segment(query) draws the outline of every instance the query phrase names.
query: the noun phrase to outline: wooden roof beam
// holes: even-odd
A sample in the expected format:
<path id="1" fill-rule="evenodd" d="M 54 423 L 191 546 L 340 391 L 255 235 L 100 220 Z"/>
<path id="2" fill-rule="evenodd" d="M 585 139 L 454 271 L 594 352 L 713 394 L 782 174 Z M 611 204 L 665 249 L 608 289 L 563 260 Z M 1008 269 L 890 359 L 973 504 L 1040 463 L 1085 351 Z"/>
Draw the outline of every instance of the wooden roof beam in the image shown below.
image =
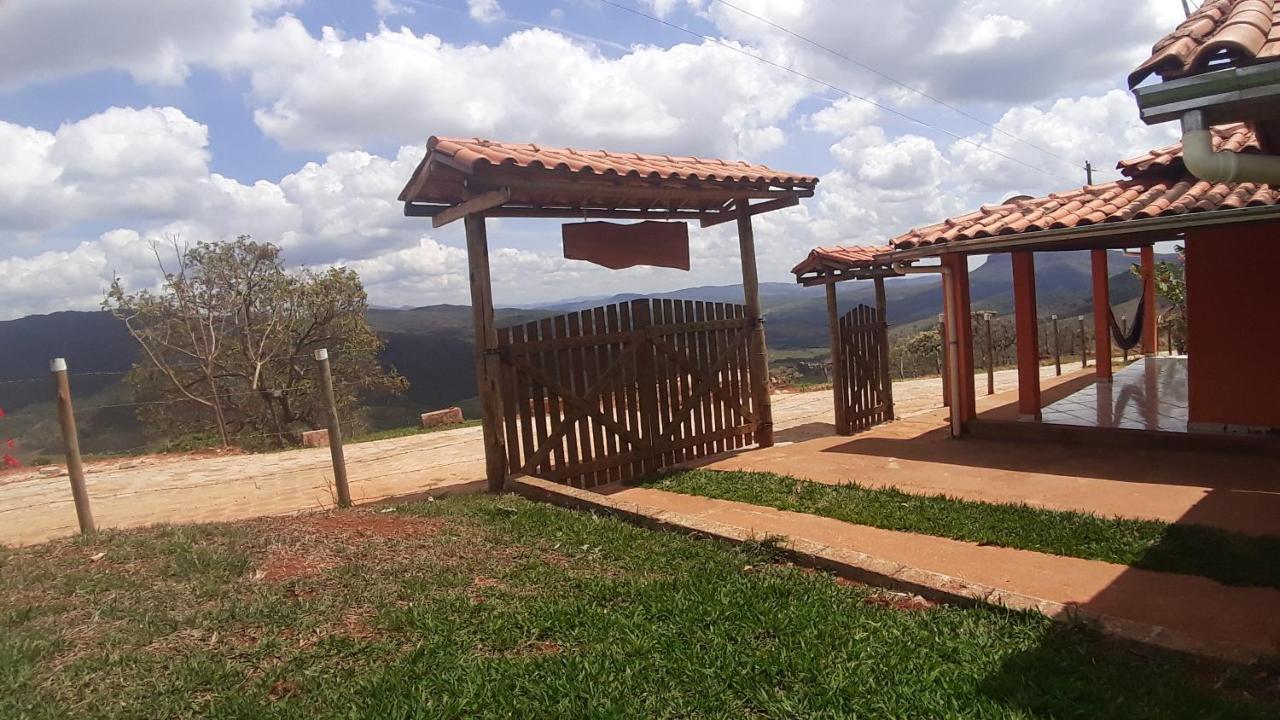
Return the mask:
<path id="1" fill-rule="evenodd" d="M 458 204 L 449 207 L 434 215 L 432 219 L 433 228 L 439 228 L 470 215 L 479 213 L 499 207 L 511 199 L 511 191 L 508 187 L 482 193 Z"/>
<path id="2" fill-rule="evenodd" d="M 752 205 L 748 205 L 746 209 L 746 215 L 751 216 L 799 205 L 800 194 L 794 192 L 785 196 Z M 721 217 L 706 219 L 701 220 L 701 227 L 706 228 L 737 219 L 738 213 L 734 212 Z"/>

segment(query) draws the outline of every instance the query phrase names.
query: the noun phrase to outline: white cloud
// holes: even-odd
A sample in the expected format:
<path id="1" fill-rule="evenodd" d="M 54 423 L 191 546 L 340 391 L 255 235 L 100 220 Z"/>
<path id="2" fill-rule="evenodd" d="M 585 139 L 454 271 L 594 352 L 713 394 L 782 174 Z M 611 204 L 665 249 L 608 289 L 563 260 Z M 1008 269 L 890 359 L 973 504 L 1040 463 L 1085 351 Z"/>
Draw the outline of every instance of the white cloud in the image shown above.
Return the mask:
<path id="1" fill-rule="evenodd" d="M 1030 29 L 1030 24 L 1026 21 L 999 14 L 990 14 L 979 17 L 972 15 L 965 17 L 963 23 L 948 27 L 943 33 L 939 47 L 939 53 L 943 55 L 962 55 L 994 49 L 1004 41 L 1016 41 L 1026 35 Z"/>
<path id="2" fill-rule="evenodd" d="M 497 0 L 468 0 L 469 15 L 473 20 L 483 23 L 491 23 L 501 19 L 504 15 L 503 9 Z"/>
<path id="3" fill-rule="evenodd" d="M 776 146 L 782 132 L 774 129 L 811 90 L 786 75 L 760 72 L 754 60 L 710 43 L 662 48 L 640 45 L 618 58 L 605 57 L 594 47 L 556 32 L 534 29 L 513 33 L 496 46 L 453 45 L 433 36 L 384 27 L 359 39 L 346 39 L 330 28 L 315 38 L 295 18 L 285 17 L 253 36 L 233 55 L 251 78 L 259 128 L 285 146 L 295 148 L 347 149 L 374 143 L 418 144 L 431 134 L 478 135 L 570 145 L 585 145 L 668 152 L 739 155 L 744 147 Z"/>

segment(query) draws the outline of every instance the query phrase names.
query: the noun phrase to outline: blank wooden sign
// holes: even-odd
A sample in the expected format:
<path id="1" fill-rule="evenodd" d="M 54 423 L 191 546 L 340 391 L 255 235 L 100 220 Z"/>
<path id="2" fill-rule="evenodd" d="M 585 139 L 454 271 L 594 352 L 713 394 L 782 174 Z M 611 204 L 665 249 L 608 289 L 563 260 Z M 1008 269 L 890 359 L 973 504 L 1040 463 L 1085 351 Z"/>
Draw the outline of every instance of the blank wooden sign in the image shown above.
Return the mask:
<path id="1" fill-rule="evenodd" d="M 642 265 L 690 270 L 688 226 L 683 222 L 667 222 L 647 221 L 630 224 L 598 222 L 564 223 L 562 230 L 564 257 L 568 259 L 583 260 L 612 269 L 621 269 Z"/>

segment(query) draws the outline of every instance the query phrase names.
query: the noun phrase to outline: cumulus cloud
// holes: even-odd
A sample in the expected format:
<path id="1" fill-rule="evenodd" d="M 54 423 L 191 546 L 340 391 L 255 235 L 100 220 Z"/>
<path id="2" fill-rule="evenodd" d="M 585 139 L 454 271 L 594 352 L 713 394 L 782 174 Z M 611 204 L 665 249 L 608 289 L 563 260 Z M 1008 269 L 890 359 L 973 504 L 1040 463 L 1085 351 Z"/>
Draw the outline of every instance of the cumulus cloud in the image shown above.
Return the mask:
<path id="1" fill-rule="evenodd" d="M 477 22 L 486 23 L 491 23 L 501 19 L 504 15 L 503 9 L 497 0 L 468 0 L 468 8 L 470 17 Z"/>

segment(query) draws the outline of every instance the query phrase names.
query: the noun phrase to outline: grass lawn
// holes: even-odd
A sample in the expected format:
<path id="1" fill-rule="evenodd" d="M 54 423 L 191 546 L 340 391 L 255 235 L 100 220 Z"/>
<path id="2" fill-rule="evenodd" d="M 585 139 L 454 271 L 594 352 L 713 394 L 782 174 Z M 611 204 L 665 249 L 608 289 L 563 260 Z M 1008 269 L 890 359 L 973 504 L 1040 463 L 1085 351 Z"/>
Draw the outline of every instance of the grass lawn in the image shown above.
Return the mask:
<path id="1" fill-rule="evenodd" d="M 894 489 L 870 489 L 853 484 L 833 485 L 806 481 L 771 473 L 696 470 L 676 473 L 658 479 L 652 486 L 668 491 L 748 503 L 834 518 L 857 524 L 1066 556 L 1100 560 L 1146 569 L 1204 576 L 1226 584 L 1280 587 L 1280 537 L 1253 537 L 1205 526 L 1102 517 L 1085 513 L 1039 509 L 1023 505 L 985 503 L 938 496 L 911 495 Z"/>
<path id="2" fill-rule="evenodd" d="M 879 717 L 914 718 L 1280 718 L 1277 706 L 1251 700 L 1257 670 L 1235 670 L 1106 642 L 1082 628 L 1057 625 L 1040 616 L 992 608 L 906 607 L 898 599 L 778 562 L 769 544 L 740 547 L 640 529 L 615 521 L 504 496 L 471 496 L 407 506 L 393 512 L 347 511 L 230 524 L 148 529 L 0 551 L 0 718 L 91 717 L 393 718 L 505 717 L 606 718 Z"/>

